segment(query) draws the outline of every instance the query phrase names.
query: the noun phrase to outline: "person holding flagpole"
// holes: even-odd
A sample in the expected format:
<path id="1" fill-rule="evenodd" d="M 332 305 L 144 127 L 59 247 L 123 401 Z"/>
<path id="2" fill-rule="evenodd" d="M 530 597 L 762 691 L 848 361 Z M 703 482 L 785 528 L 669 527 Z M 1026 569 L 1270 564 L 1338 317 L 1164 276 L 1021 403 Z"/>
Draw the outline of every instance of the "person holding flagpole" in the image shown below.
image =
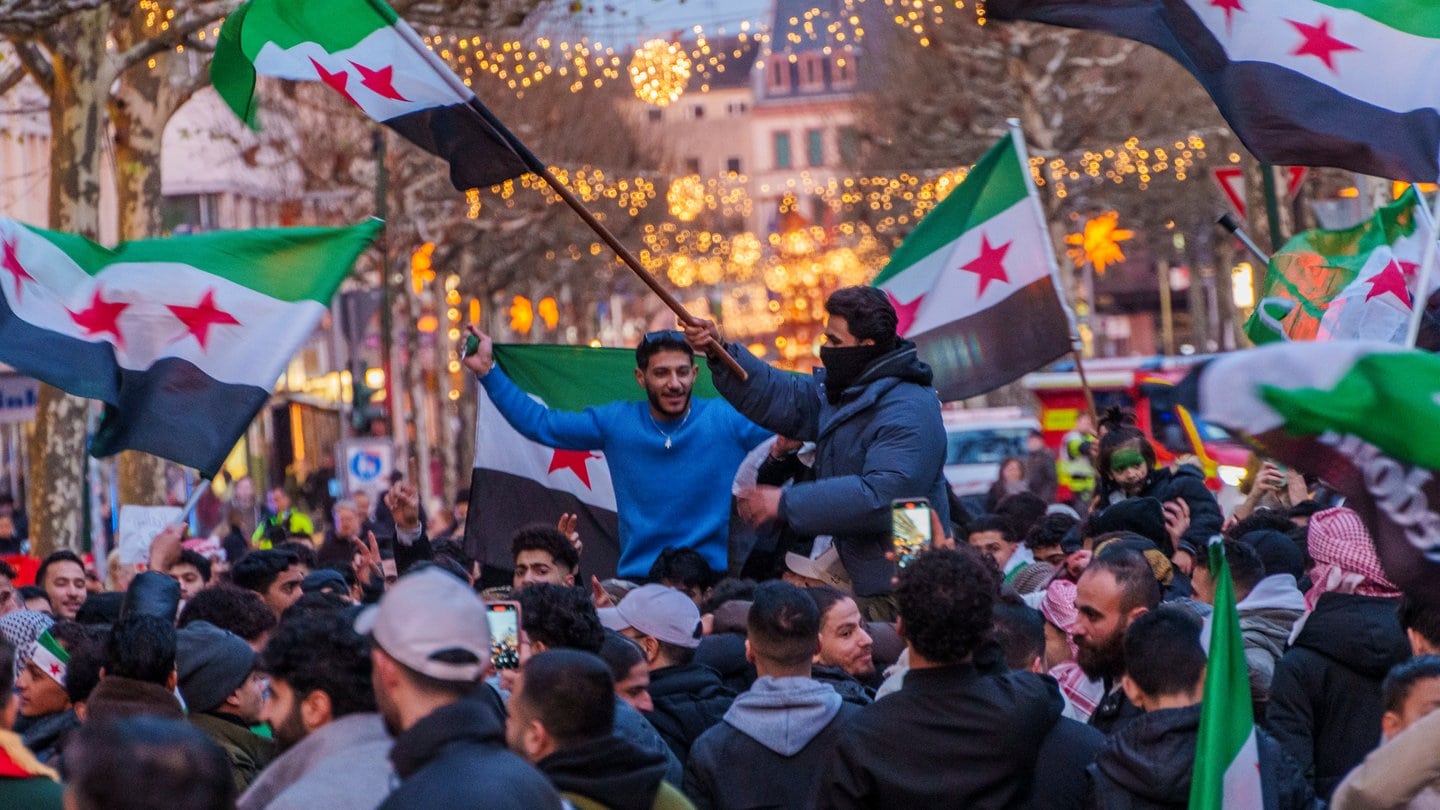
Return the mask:
<path id="1" fill-rule="evenodd" d="M 728 483 L 748 452 L 772 435 L 745 418 L 723 400 L 692 398 L 697 366 L 683 334 L 673 329 L 646 334 L 636 349 L 635 381 L 647 392 L 647 402 L 613 402 L 576 413 L 549 408 L 531 398 L 495 364 L 492 338 L 473 326 L 467 327 L 479 345 L 463 359 L 507 422 L 527 439 L 556 449 L 582 451 L 603 450 L 614 484 L 620 527 L 619 577 L 645 579 L 659 554 L 667 548 L 690 548 L 699 552 L 714 571 L 726 571 L 731 500 Z"/>
<path id="2" fill-rule="evenodd" d="M 740 512 L 756 525 L 780 516 L 798 533 L 832 537 L 864 613 L 872 621 L 893 621 L 895 563 L 886 556 L 891 548 L 891 501 L 899 499 L 927 497 L 942 526 L 949 526 L 948 486 L 943 475 L 947 443 L 931 368 L 917 356 L 915 344 L 897 335 L 897 312 L 884 292 L 874 287 L 847 287 L 834 292 L 825 304 L 828 320 L 820 356 L 824 366 L 811 378 L 788 375 L 759 360 L 735 343 L 728 352 L 739 359 L 749 378 L 741 380 L 715 359 L 727 346 L 717 326 L 708 320 L 685 331 L 691 347 L 708 355 L 715 386 L 741 413 L 780 435 L 816 442 L 815 480 L 781 489 L 759 485 L 741 498 Z"/>

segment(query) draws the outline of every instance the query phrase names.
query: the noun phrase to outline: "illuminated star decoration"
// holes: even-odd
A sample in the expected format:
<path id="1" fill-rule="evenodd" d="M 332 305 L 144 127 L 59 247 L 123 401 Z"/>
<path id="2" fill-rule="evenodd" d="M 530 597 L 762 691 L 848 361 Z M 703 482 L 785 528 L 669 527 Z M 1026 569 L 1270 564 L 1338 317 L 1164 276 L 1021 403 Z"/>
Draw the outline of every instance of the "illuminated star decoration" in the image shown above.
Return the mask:
<path id="1" fill-rule="evenodd" d="M 378 95 L 392 100 L 407 101 L 395 88 L 393 82 L 393 66 L 387 66 L 377 70 L 373 70 L 352 60 L 350 63 L 362 76 L 361 84 L 365 87 Z"/>
<path id="2" fill-rule="evenodd" d="M 1290 54 L 1298 56 L 1316 56 L 1333 72 L 1338 73 L 1334 63 L 1334 53 L 1346 51 L 1359 51 L 1357 47 L 1342 41 L 1332 35 L 1329 29 L 1331 21 L 1327 18 L 1322 18 L 1319 25 L 1312 25 L 1291 20 L 1285 20 L 1303 36 L 1305 40 Z"/>
<path id="3" fill-rule="evenodd" d="M 88 308 L 79 312 L 70 312 L 72 320 L 90 336 L 107 333 L 113 336 L 116 346 L 123 346 L 123 339 L 119 329 L 118 321 L 121 314 L 130 304 L 116 301 L 108 301 L 103 298 L 103 290 L 97 287 Z"/>
<path id="4" fill-rule="evenodd" d="M 240 325 L 240 322 L 229 313 L 219 309 L 214 302 L 215 290 L 212 288 L 206 292 L 199 303 L 193 307 L 174 305 L 167 305 L 168 309 L 184 324 L 189 334 L 195 337 L 202 350 L 208 350 L 207 344 L 210 327 L 222 325 Z"/>
<path id="5" fill-rule="evenodd" d="M 885 294 L 887 298 L 896 311 L 897 319 L 896 331 L 899 336 L 905 337 L 916 318 L 918 311 L 925 297 L 923 294 L 907 304 L 901 302 L 887 290 Z"/>
<path id="6" fill-rule="evenodd" d="M 0 260 L 0 267 L 13 276 L 14 280 L 16 303 L 20 304 L 23 287 L 22 282 L 26 280 L 34 282 L 34 277 L 20 264 L 17 253 L 17 245 L 18 239 L 12 239 L 3 241 L 3 260 Z"/>
<path id="7" fill-rule="evenodd" d="M 349 74 L 343 70 L 333 73 L 327 70 L 317 61 L 312 56 L 310 60 L 316 71 L 321 81 L 329 86 L 344 97 L 354 105 L 358 107 L 360 106 L 347 89 Z"/>
<path id="8" fill-rule="evenodd" d="M 1003 261 L 1014 241 L 998 246 L 992 246 L 988 240 L 988 236 L 982 232 L 981 254 L 959 269 L 974 273 L 979 277 L 979 289 L 976 298 L 983 297 L 991 281 L 1009 282 Z"/>
<path id="9" fill-rule="evenodd" d="M 1077 267 L 1082 267 L 1087 261 L 1091 263 L 1096 273 L 1102 274 L 1109 265 L 1124 261 L 1126 257 L 1118 243 L 1134 238 L 1133 231 L 1118 228 L 1118 211 L 1109 211 L 1087 220 L 1082 233 L 1066 235 L 1065 242 L 1072 246 L 1067 251 Z"/>
<path id="10" fill-rule="evenodd" d="M 581 482 L 587 489 L 591 489 L 591 482 L 587 462 L 597 455 L 592 451 L 576 451 L 555 449 L 547 473 L 552 473 L 562 469 L 568 469 L 577 476 Z"/>
<path id="11" fill-rule="evenodd" d="M 1411 304 L 1410 295 L 1405 282 L 1404 272 L 1400 264 L 1392 259 L 1380 272 L 1361 283 L 1371 284 L 1370 289 L 1365 298 L 1366 302 L 1383 295 L 1388 292 L 1394 295 L 1409 308 Z"/>
<path id="12" fill-rule="evenodd" d="M 1226 18 L 1226 22 L 1227 32 L 1231 31 L 1233 20 L 1233 16 L 1236 11 L 1242 12 L 1246 11 L 1241 0 L 1210 0 L 1211 7 L 1219 8 L 1224 11 Z"/>

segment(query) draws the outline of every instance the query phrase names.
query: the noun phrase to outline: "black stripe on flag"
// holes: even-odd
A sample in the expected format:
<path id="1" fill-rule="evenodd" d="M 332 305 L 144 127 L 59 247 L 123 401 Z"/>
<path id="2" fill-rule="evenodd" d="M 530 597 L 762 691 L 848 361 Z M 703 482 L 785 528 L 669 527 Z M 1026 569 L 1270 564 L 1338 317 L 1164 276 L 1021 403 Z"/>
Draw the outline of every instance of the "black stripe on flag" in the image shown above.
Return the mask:
<path id="1" fill-rule="evenodd" d="M 616 512 L 587 504 L 569 493 L 549 488 L 530 478 L 486 468 L 474 468 L 465 531 L 465 550 L 468 555 L 481 562 L 487 586 L 510 583 L 508 577 L 496 582 L 495 571 L 514 571 L 511 542 L 516 531 L 524 527 L 539 524 L 554 526 L 559 514 L 568 513 L 579 515 L 577 530 L 584 544 L 577 584 L 587 583 L 592 574 L 603 579 L 615 576 L 619 558 L 619 526 Z"/>
<path id="2" fill-rule="evenodd" d="M 450 180 L 457 190 L 488 187 L 522 175 L 529 170 L 520 157 L 472 104 L 479 105 L 479 100 L 470 103 L 433 107 L 385 120 L 385 124 L 419 147 L 447 161 L 450 166 Z"/>

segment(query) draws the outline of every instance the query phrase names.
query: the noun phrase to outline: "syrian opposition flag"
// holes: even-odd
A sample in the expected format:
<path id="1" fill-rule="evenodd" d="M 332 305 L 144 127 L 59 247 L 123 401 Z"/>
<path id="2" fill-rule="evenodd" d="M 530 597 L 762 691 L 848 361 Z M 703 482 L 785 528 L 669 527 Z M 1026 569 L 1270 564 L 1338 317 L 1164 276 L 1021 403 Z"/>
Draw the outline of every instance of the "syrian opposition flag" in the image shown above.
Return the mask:
<path id="1" fill-rule="evenodd" d="M 142 450 L 196 469 L 211 478 L 269 396 L 292 354 L 312 332 L 341 282 L 383 227 L 379 220 L 344 228 L 302 228 L 223 232 L 123 243 L 111 250 L 81 237 L 38 229 L 0 217 L 0 362 L 72 394 L 102 401 L 106 407 L 89 451 L 99 457 L 127 449 Z"/>
<path id="2" fill-rule="evenodd" d="M 1383 343 L 1336 341 L 1277 344 L 1253 350 L 1223 355 L 1196 368 L 1173 393 L 1203 419 L 1249 437 L 1268 456 L 1319 479 L 1347 497 L 1345 505 L 1357 512 L 1369 529 L 1387 577 L 1412 596 L 1440 605 L 1440 484 L 1435 477 L 1440 464 L 1440 355 Z"/>
<path id="3" fill-rule="evenodd" d="M 600 451 L 556 450 L 528 440 L 513 429 L 489 399 L 483 386 L 476 385 L 478 396 L 476 449 L 466 529 L 466 551 L 484 566 L 507 570 L 513 568 L 510 540 L 517 529 L 540 522 L 553 524 L 563 512 L 577 514 L 584 549 L 581 565 L 584 576 L 612 577 L 617 570 L 620 551 L 616 497 L 605 457 Z M 646 392 L 634 383 L 635 356 L 632 350 L 550 345 L 498 345 L 493 348 L 497 364 L 516 385 L 546 406 L 571 412 L 622 400 L 644 401 Z M 699 364 L 692 397 L 718 397 L 704 364 Z"/>
<path id="4" fill-rule="evenodd" d="M 249 0 L 230 14 L 223 25 L 211 68 L 211 79 L 220 96 L 248 125 L 257 126 L 253 93 L 257 74 L 299 81 L 322 81 L 370 116 L 423 149 L 449 162 L 452 185 L 461 190 L 494 185 L 527 172 L 524 162 L 497 129 L 498 123 L 448 65 L 425 46 L 419 35 L 382 0 Z"/>
<path id="5" fill-rule="evenodd" d="M 992 19 L 1027 20 L 1100 31 L 1146 43 L 1168 54 L 1198 78 L 1246 147 L 1261 161 L 1281 165 L 1330 166 L 1383 177 L 1433 183 L 1440 172 L 1440 93 L 1435 90 L 1434 66 L 1440 57 L 1440 29 L 1424 3 L 1407 0 L 1018 0 L 988 0 L 985 10 Z"/>
<path id="6" fill-rule="evenodd" d="M 1391 205 L 1378 209 L 1368 220 L 1346 230 L 1310 230 L 1294 236 L 1271 260 L 1257 308 L 1246 325 L 1247 334 L 1257 344 L 1286 340 L 1375 340 L 1399 344 L 1405 342 L 1415 298 L 1414 290 L 1426 240 L 1434 237 L 1418 195 L 1413 187 Z"/>
<path id="7" fill-rule="evenodd" d="M 1209 545 L 1210 570 L 1215 576 L 1216 588 L 1200 724 L 1189 802 L 1189 810 L 1249 810 L 1263 806 L 1257 737 L 1252 708 L 1248 669 L 1236 605 L 1236 597 L 1221 538 L 1217 535 Z"/>
<path id="8" fill-rule="evenodd" d="M 920 221 L 872 284 L 884 290 L 898 313 L 898 333 L 917 343 L 920 357 L 934 367 L 936 387 L 943 401 L 959 400 L 993 390 L 1049 363 L 1072 349 L 1072 322 L 1060 298 L 1053 249 L 1016 134 L 1006 135 L 976 163 L 964 181 Z"/>

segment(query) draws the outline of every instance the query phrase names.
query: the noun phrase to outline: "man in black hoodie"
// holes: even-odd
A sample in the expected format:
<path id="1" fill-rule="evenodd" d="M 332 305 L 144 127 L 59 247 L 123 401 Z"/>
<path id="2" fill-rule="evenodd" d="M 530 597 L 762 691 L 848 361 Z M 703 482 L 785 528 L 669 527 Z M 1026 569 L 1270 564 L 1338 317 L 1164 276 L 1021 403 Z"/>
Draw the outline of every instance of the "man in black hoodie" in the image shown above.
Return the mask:
<path id="1" fill-rule="evenodd" d="M 755 665 L 758 677 L 750 689 L 737 697 L 721 723 L 707 731 L 693 744 L 685 776 L 684 790 L 700 810 L 767 807 L 814 808 L 824 767 L 833 750 L 839 726 L 859 708 L 844 701 L 832 686 L 811 679 L 811 660 L 818 646 L 820 612 L 808 593 L 789 583 L 771 581 L 757 587 L 748 615 L 747 659 Z"/>
<path id="2" fill-rule="evenodd" d="M 1199 641 L 1201 622 L 1181 607 L 1160 607 L 1135 619 L 1123 639 L 1128 669 L 1121 682 L 1128 698 L 1145 713 L 1114 732 L 1090 769 L 1094 784 L 1094 805 L 1101 810 L 1182 810 L 1188 806 L 1199 731 L 1207 656 Z M 1256 730 L 1263 805 L 1255 810 L 1309 810 L 1315 797 L 1298 768 L 1273 739 Z"/>
<path id="3" fill-rule="evenodd" d="M 826 300 L 825 344 L 820 351 L 824 369 L 809 379 L 777 371 L 735 343 L 728 348 L 749 377 L 743 381 L 715 360 L 724 341 L 716 325 L 708 321 L 685 330 L 694 351 L 708 353 L 715 387 L 736 409 L 754 422 L 781 435 L 817 443 L 814 481 L 793 484 L 788 488 L 758 486 L 740 497 L 740 514 L 755 525 L 780 517 L 798 534 L 832 536 L 864 616 L 873 621 L 892 621 L 895 611 L 892 584 L 896 565 L 885 556 L 891 547 L 891 501 L 926 496 L 945 527 L 950 525 L 948 487 L 943 472 L 947 444 L 931 368 L 917 357 L 915 344 L 898 337 L 896 310 L 882 291 L 873 287 L 843 287 Z"/>
<path id="4" fill-rule="evenodd" d="M 536 766 L 569 801 L 582 810 L 679 810 L 692 807 L 676 788 L 664 781 L 667 760 L 659 754 L 645 751 L 614 735 L 614 685 L 608 666 L 596 656 L 582 651 L 561 649 L 545 651 L 527 659 L 511 696 L 505 735 L 510 748 Z"/>
<path id="5" fill-rule="evenodd" d="M 427 567 L 400 578 L 376 606 L 367 607 L 355 620 L 355 631 L 371 640 L 372 681 L 377 707 L 395 742 L 389 755 L 400 784 L 381 806 L 384 810 L 441 807 L 451 810 L 557 810 L 562 806 L 558 795 L 541 774 L 506 748 L 501 710 L 482 696 L 488 688 L 481 679 L 491 653 L 485 606 L 465 582 L 439 568 Z"/>
<path id="6" fill-rule="evenodd" d="M 829 763 L 818 806 L 826 809 L 963 807 L 978 810 L 1015 807 L 1024 803 L 1032 782 L 1035 763 L 1045 737 L 1062 713 L 1063 701 L 1054 680 L 1031 673 L 1009 671 L 1000 647 L 989 638 L 1000 575 L 975 549 L 965 548 L 927 550 L 901 572 L 896 593 L 900 613 L 898 631 L 906 640 L 911 662 L 901 690 L 862 708 L 840 732 L 834 756 Z"/>

